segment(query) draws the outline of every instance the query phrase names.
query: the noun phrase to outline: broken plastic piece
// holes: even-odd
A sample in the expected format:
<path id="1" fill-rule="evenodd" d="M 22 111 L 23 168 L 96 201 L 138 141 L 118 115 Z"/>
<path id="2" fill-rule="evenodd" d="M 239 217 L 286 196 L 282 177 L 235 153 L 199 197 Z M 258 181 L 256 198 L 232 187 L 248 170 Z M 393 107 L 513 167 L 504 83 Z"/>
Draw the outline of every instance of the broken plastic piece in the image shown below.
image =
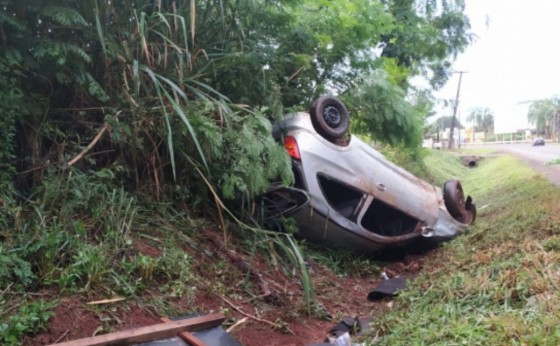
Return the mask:
<path id="1" fill-rule="evenodd" d="M 370 291 L 367 297 L 368 300 L 373 301 L 379 300 L 386 297 L 392 297 L 398 294 L 398 291 L 407 288 L 407 281 L 413 280 L 412 278 L 402 277 L 397 277 L 382 281 L 377 287 Z"/>

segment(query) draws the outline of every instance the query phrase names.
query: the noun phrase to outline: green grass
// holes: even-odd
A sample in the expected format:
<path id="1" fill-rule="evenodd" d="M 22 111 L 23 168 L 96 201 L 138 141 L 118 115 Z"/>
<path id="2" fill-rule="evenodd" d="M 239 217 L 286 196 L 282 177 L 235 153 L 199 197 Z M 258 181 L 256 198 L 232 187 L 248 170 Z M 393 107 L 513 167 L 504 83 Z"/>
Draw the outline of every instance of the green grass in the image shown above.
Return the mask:
<path id="1" fill-rule="evenodd" d="M 425 264 L 423 272 L 407 290 L 396 299 L 393 310 L 375 322 L 373 332 L 376 336 L 369 343 L 380 345 L 560 345 L 560 283 L 560 190 L 516 159 L 508 156 L 486 160 L 475 170 L 462 169 L 450 164 L 444 153 L 429 158 L 434 177 L 450 173 L 462 179 L 465 192 L 474 196 L 479 210 L 478 219 L 467 233 L 448 243 Z"/>
<path id="2" fill-rule="evenodd" d="M 17 313 L 9 317 L 6 322 L 0 324 L 0 343 L 3 345 L 20 345 L 20 340 L 22 334 L 29 333 L 36 333 L 39 331 L 47 331 L 47 322 L 52 314 L 50 311 L 57 303 L 48 303 L 42 299 L 34 302 L 28 303 L 24 301 L 20 303 Z M 4 302 L 0 297 L 0 308 Z"/>
<path id="3" fill-rule="evenodd" d="M 373 261 L 371 257 L 363 256 L 344 249 L 327 247 L 311 246 L 307 252 L 309 258 L 327 267 L 335 274 L 341 276 L 366 277 L 374 277 L 379 276 L 381 269 L 379 263 Z"/>
<path id="4" fill-rule="evenodd" d="M 462 163 L 457 157 L 446 152 L 442 151 L 434 151 L 424 159 L 424 163 L 427 168 L 427 175 L 426 179 L 430 180 L 434 185 L 443 186 L 443 184 L 446 180 L 463 176 L 467 171 L 466 167 Z"/>
<path id="5" fill-rule="evenodd" d="M 54 171 L 45 177 L 34 198 L 18 207 L 14 224 L 15 230 L 3 238 L 0 244 L 0 344 L 19 344 L 25 338 L 45 330 L 53 306 L 37 300 L 35 294 L 44 288 L 61 296 L 77 296 L 84 300 L 95 300 L 101 297 L 119 296 L 161 312 L 178 311 L 177 301 L 188 307 L 189 311 L 181 311 L 183 315 L 197 312 L 198 307 L 191 305 L 196 293 L 202 290 L 228 295 L 240 277 L 238 270 L 234 263 L 224 262 L 220 272 L 230 273 L 219 278 L 197 272 L 196 267 L 215 266 L 219 259 L 208 259 L 208 240 L 202 239 L 202 230 L 214 226 L 213 222 L 204 219 L 168 199 L 158 203 L 148 197 L 126 191 L 107 182 L 105 175 L 88 175 L 76 170 Z M 233 217 L 227 220 L 230 245 L 243 252 L 264 257 L 277 268 L 292 269 L 294 274 L 300 276 L 308 314 L 312 313 L 316 303 L 311 279 L 305 265 L 305 254 L 289 234 L 272 232 L 243 225 Z M 205 271 L 211 273 L 219 271 L 214 268 Z"/>
<path id="6" fill-rule="evenodd" d="M 483 146 L 469 146 L 467 147 L 463 147 L 459 150 L 458 154 L 473 155 L 482 155 L 495 153 L 497 150 L 495 149 L 487 148 Z"/>

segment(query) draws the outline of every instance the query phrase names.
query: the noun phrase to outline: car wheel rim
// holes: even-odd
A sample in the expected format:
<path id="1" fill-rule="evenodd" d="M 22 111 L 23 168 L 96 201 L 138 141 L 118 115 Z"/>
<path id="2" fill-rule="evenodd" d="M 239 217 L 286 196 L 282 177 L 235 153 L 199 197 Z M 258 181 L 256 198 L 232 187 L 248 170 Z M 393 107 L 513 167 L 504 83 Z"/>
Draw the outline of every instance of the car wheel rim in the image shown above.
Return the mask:
<path id="1" fill-rule="evenodd" d="M 326 108 L 325 106 L 323 113 L 323 117 L 325 121 L 326 124 L 332 128 L 336 128 L 339 127 L 342 121 L 342 117 L 340 112 L 336 107 L 332 106 L 327 106 Z"/>

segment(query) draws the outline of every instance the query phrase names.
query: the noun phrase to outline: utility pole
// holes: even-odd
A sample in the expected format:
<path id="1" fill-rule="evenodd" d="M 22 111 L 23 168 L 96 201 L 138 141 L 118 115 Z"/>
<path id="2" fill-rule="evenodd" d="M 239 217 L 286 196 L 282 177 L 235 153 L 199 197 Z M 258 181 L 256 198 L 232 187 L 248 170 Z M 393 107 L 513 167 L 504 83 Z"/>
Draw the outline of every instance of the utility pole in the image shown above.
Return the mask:
<path id="1" fill-rule="evenodd" d="M 461 145 L 461 129 L 459 129 L 458 136 L 458 148 L 460 151 Z M 458 117 L 459 119 L 458 123 L 460 124 L 461 118 L 460 113 Z"/>
<path id="2" fill-rule="evenodd" d="M 450 133 L 448 147 L 448 149 L 453 149 L 454 135 L 454 131 L 456 120 L 456 116 L 459 100 L 460 90 L 462 78 L 462 75 L 468 72 L 464 71 L 458 71 L 454 73 L 459 73 L 459 81 L 458 86 L 455 103 L 454 104 L 452 120 L 451 119 Z"/>

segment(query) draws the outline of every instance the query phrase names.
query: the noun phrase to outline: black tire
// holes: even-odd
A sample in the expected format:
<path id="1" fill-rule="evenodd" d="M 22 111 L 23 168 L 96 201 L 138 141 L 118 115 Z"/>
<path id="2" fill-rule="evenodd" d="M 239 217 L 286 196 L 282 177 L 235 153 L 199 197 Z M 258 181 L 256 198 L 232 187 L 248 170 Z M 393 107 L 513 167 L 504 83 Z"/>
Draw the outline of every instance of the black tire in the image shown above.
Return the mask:
<path id="1" fill-rule="evenodd" d="M 310 109 L 311 120 L 316 131 L 325 138 L 329 140 L 335 140 L 345 136 L 349 128 L 349 115 L 347 110 L 343 103 L 334 97 L 326 96 L 321 96 L 313 104 Z"/>
<path id="2" fill-rule="evenodd" d="M 448 211 L 452 217 L 459 221 L 463 220 L 466 212 L 465 205 L 465 199 L 462 187 L 458 180 L 453 179 L 445 182 L 443 190 L 443 194 L 445 205 Z"/>

